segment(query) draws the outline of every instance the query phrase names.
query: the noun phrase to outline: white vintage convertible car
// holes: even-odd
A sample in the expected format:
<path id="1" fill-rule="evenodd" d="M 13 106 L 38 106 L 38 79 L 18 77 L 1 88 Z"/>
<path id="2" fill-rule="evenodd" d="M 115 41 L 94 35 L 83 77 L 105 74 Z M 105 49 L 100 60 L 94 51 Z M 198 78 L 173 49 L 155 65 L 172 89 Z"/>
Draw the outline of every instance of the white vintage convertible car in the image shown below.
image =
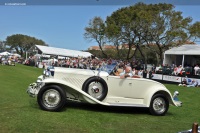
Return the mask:
<path id="1" fill-rule="evenodd" d="M 98 70 L 94 70 L 80 69 L 53 67 L 46 70 L 43 75 L 39 76 L 36 82 L 29 85 L 27 91 L 29 95 L 33 97 L 37 97 L 37 101 L 41 109 L 49 111 L 60 111 L 65 105 L 67 100 L 70 100 L 80 102 L 87 102 L 93 104 L 99 104 L 107 106 L 119 106 L 140 107 L 144 107 L 149 108 L 150 114 L 160 116 L 165 115 L 168 110 L 170 104 L 176 106 L 181 106 L 182 102 L 175 100 L 175 97 L 177 97 L 178 93 L 176 90 L 173 97 L 165 86 L 158 82 L 151 80 L 143 78 L 134 78 L 128 77 L 123 79 L 118 76 L 115 76 L 112 74 L 116 67 L 116 64 L 112 64 L 104 66 Z"/>

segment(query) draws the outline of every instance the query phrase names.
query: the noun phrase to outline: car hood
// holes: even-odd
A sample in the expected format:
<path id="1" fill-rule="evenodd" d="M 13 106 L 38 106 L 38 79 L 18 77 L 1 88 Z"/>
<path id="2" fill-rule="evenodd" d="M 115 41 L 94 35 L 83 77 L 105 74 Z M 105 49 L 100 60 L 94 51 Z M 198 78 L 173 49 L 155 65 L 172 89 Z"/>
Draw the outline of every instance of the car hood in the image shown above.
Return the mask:
<path id="1" fill-rule="evenodd" d="M 107 76 L 109 75 L 107 72 L 103 71 L 100 72 L 96 70 L 82 69 L 71 68 L 67 68 L 55 67 L 54 70 L 55 74 L 58 73 L 66 73 L 75 74 L 86 75 L 97 76 L 99 74 L 99 77 L 100 76 L 104 76 L 102 77 Z"/>

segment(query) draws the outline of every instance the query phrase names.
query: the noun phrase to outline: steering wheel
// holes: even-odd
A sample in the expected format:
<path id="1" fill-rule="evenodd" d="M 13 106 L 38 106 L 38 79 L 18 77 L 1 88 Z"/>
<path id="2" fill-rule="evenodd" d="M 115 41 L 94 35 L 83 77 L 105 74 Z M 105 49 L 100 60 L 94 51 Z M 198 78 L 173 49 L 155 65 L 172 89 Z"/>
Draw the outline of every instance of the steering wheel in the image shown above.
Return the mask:
<path id="1" fill-rule="evenodd" d="M 112 75 L 117 76 L 115 74 L 117 70 L 117 66 L 115 66 L 111 71 L 110 75 Z"/>

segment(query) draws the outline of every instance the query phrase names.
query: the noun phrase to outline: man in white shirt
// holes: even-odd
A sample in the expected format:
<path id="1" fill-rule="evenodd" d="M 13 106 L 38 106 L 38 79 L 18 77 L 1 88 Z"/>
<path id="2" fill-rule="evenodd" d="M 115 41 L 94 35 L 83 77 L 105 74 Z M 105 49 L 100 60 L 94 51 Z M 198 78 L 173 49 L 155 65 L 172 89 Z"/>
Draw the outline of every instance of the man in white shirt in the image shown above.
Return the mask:
<path id="1" fill-rule="evenodd" d="M 198 65 L 197 65 L 194 67 L 195 75 L 197 75 L 197 71 L 200 69 Z"/>
<path id="2" fill-rule="evenodd" d="M 133 75 L 132 70 L 130 66 L 125 66 L 124 70 L 121 74 L 120 72 L 120 78 L 132 77 Z"/>

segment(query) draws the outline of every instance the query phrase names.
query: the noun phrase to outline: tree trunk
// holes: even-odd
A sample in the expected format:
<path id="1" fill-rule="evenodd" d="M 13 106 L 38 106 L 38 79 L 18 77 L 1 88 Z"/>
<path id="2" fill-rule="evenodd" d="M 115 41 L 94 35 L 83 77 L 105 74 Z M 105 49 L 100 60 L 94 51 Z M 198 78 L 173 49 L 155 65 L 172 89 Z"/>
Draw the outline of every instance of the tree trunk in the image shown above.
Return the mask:
<path id="1" fill-rule="evenodd" d="M 23 49 L 20 48 L 20 54 L 22 58 L 23 56 Z"/>
<path id="2" fill-rule="evenodd" d="M 125 59 L 129 60 L 130 51 L 131 49 L 131 44 L 129 42 L 128 46 L 129 45 L 128 53 L 127 54 L 127 58 Z"/>
<path id="3" fill-rule="evenodd" d="M 99 45 L 99 46 L 103 55 L 107 58 L 107 54 L 104 52 L 100 44 Z"/>
<path id="4" fill-rule="evenodd" d="M 156 52 L 156 61 L 157 61 L 155 65 L 158 66 L 160 65 L 160 59 L 158 54 Z"/>

